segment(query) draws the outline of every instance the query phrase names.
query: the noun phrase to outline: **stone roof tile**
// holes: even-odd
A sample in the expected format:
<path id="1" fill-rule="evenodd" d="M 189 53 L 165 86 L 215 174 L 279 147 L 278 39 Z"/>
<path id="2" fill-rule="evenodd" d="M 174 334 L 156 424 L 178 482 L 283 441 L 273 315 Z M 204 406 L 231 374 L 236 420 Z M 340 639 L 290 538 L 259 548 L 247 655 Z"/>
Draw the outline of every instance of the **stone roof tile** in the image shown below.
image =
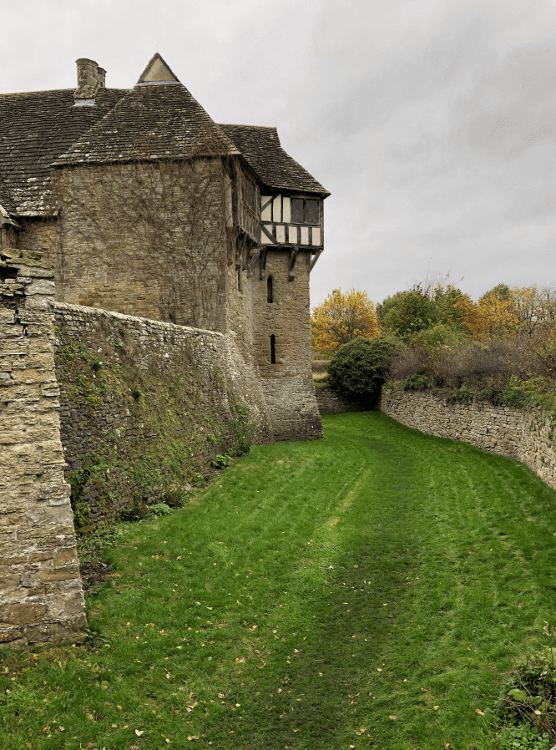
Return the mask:
<path id="1" fill-rule="evenodd" d="M 74 89 L 11 94 L 0 94 L 0 172 L 12 202 L 10 210 L 20 215 L 43 215 L 48 211 L 50 196 L 50 167 L 53 162 L 112 108 L 128 90 L 102 88 L 97 92 L 95 106 L 74 106 Z"/>
<path id="2" fill-rule="evenodd" d="M 237 125 L 219 125 L 224 132 L 233 142 L 263 183 L 270 187 L 275 189 L 314 193 L 325 197 L 331 194 L 319 183 L 299 164 L 282 149 L 276 128 L 272 127 Z"/>
<path id="3" fill-rule="evenodd" d="M 166 159 L 180 159 L 201 156 L 231 155 L 240 153 L 221 129 L 181 83 L 163 82 L 138 84 L 124 96 L 102 120 L 98 122 L 71 147 L 54 162 L 54 166 L 82 164 L 95 164 Z"/>
<path id="4" fill-rule="evenodd" d="M 4 209 L 8 213 L 15 213 L 15 205 L 12 198 L 5 181 L 0 173 L 0 207 Z"/>

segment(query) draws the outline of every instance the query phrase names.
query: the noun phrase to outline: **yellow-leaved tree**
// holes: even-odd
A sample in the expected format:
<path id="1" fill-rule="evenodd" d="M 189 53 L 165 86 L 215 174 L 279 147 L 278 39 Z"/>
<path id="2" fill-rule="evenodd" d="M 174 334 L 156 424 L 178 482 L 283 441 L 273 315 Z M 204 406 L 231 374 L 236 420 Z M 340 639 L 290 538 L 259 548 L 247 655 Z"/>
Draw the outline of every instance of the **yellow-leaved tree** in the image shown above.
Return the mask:
<path id="1" fill-rule="evenodd" d="M 519 323 L 513 299 L 512 291 L 507 285 L 499 284 L 484 294 L 479 300 L 478 306 L 481 314 L 485 321 L 486 333 L 495 336 L 501 336 L 513 333 L 517 330 Z"/>
<path id="2" fill-rule="evenodd" d="M 367 293 L 353 289 L 344 294 L 340 289 L 336 289 L 328 296 L 324 302 L 313 309 L 311 319 L 314 347 L 320 352 L 330 355 L 334 354 L 340 347 L 358 337 L 373 338 L 380 336 L 380 328 L 373 301 L 368 299 Z"/>
<path id="3" fill-rule="evenodd" d="M 489 333 L 489 322 L 485 316 L 484 311 L 478 304 L 474 303 L 467 294 L 461 293 L 456 302 L 455 307 L 461 310 L 463 316 L 461 325 L 463 331 L 468 337 L 476 339 L 481 339 Z"/>

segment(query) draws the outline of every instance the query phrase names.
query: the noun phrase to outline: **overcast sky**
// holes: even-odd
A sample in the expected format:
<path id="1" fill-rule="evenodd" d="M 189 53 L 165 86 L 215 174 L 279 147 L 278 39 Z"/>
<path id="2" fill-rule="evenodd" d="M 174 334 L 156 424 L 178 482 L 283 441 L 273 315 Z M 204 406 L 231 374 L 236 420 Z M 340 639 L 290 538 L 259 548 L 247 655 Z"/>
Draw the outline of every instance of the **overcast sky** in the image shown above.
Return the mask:
<path id="1" fill-rule="evenodd" d="M 75 59 L 89 56 L 107 70 L 107 87 L 132 87 L 157 49 L 183 83 L 217 122 L 277 126 L 283 147 L 333 194 L 325 201 L 325 251 L 312 272 L 312 304 L 320 303 L 334 287 L 364 289 L 375 303 L 419 281 L 449 276 L 475 299 L 497 283 L 550 285 L 556 281 L 556 0 L 156 0 L 148 3 L 126 0 L 3 0 L 1 14 L 0 93 L 74 87 L 77 83 Z"/>

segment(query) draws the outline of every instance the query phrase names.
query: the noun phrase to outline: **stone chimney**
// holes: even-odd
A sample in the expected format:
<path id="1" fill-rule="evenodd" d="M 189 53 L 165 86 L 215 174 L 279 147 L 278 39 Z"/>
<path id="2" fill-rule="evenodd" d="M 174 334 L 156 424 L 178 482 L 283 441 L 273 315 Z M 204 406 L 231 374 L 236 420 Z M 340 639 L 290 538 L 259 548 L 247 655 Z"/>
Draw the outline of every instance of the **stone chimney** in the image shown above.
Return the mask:
<path id="1" fill-rule="evenodd" d="M 78 78 L 78 86 L 74 93 L 75 104 L 94 104 L 94 99 L 99 88 L 104 88 L 106 71 L 98 66 L 95 61 L 85 58 L 81 58 L 76 61 Z"/>

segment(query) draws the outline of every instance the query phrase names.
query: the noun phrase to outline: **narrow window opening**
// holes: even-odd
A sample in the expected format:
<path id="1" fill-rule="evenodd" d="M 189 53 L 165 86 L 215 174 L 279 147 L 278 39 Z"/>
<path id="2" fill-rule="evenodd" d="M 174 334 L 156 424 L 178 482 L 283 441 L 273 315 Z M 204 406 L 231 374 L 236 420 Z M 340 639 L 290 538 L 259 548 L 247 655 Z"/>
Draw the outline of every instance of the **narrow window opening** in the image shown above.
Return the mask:
<path id="1" fill-rule="evenodd" d="M 273 303 L 273 280 L 271 275 L 267 279 L 267 302 L 269 303 Z"/>
<path id="2" fill-rule="evenodd" d="M 274 334 L 273 333 L 270 337 L 271 362 L 271 364 L 276 364 L 276 339 Z"/>

